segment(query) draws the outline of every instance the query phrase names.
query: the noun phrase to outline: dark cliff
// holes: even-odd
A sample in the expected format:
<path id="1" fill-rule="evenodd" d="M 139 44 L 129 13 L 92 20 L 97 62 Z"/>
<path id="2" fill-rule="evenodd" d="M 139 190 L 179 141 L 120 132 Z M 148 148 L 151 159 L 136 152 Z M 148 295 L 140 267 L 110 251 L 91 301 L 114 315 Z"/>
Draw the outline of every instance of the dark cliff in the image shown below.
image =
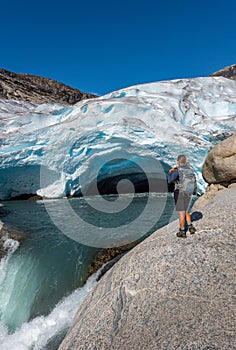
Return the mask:
<path id="1" fill-rule="evenodd" d="M 229 79 L 236 80 L 236 64 L 229 66 L 222 69 L 210 75 L 213 76 L 222 76 Z"/>
<path id="2" fill-rule="evenodd" d="M 0 98 L 5 99 L 22 100 L 35 103 L 45 103 L 52 102 L 64 104 L 73 104 L 84 99 L 93 98 L 98 96 L 92 94 L 81 92 L 80 90 L 73 88 L 61 83 L 48 78 L 26 74 L 19 74 L 8 71 L 0 68 Z"/>

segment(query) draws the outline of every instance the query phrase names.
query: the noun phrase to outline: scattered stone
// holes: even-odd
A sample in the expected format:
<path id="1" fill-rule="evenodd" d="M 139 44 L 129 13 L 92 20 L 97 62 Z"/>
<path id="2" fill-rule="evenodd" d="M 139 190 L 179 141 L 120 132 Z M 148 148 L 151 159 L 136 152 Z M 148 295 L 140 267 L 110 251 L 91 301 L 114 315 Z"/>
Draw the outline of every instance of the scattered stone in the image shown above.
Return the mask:
<path id="1" fill-rule="evenodd" d="M 42 200 L 43 198 L 43 197 L 33 193 L 23 193 L 23 194 L 16 196 L 14 196 L 9 199 L 10 201 L 21 200 L 33 200 L 37 201 L 38 200 Z"/>
<path id="2" fill-rule="evenodd" d="M 208 186 L 206 190 L 207 191 L 214 191 L 218 192 L 217 191 L 226 189 L 227 187 L 220 184 L 212 184 Z"/>
<path id="3" fill-rule="evenodd" d="M 218 191 L 227 189 L 228 188 L 224 186 L 219 184 L 212 184 L 207 186 L 206 191 L 203 195 L 199 197 L 199 198 L 195 203 L 193 207 L 193 210 L 197 210 L 202 208 L 208 204 L 216 194 Z"/>

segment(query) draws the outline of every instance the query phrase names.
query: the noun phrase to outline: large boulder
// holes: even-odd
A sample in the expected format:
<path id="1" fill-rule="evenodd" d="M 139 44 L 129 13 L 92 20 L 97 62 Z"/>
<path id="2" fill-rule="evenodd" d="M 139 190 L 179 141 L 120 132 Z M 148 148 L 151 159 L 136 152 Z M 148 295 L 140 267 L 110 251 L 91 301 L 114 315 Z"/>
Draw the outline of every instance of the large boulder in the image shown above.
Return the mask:
<path id="1" fill-rule="evenodd" d="M 236 278 L 235 263 L 236 234 L 235 230 L 236 188 L 221 190 L 214 197 L 209 205 L 202 210 L 203 220 L 196 222 L 197 233 L 185 239 L 177 238 L 175 234 L 178 227 L 178 220 L 172 223 L 156 232 L 125 255 L 103 276 L 96 287 L 83 303 L 77 313 L 72 326 L 59 349 L 64 350 L 151 350 L 156 349 L 177 350 L 201 350 L 205 349 L 226 350 L 235 348 L 236 340 L 235 317 L 236 304 L 235 293 L 235 282 Z"/>
<path id="2" fill-rule="evenodd" d="M 230 137 L 216 145 L 212 149 L 208 154 L 206 158 L 203 166 L 202 173 L 204 180 L 210 184 L 217 184 L 222 183 L 227 185 L 232 182 L 236 182 L 236 133 Z"/>

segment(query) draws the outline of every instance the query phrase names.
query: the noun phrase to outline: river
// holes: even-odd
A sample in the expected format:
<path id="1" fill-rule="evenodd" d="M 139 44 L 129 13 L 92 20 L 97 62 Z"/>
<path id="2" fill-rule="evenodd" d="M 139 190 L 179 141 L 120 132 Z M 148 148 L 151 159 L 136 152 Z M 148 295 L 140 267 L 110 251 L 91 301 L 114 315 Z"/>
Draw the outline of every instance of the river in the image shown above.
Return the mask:
<path id="1" fill-rule="evenodd" d="M 20 244 L 15 240 L 7 239 L 5 243 L 9 246 L 7 255 L 1 260 L 0 271 L 0 350 L 56 350 L 70 324 L 77 309 L 91 289 L 96 285 L 96 273 L 87 280 L 88 268 L 97 252 L 103 247 L 116 246 L 146 237 L 160 227 L 165 225 L 177 217 L 173 203 L 173 197 L 169 194 L 147 194 L 121 195 L 116 208 L 112 207 L 119 199 L 113 195 L 102 198 L 98 197 L 63 199 L 48 201 L 10 201 L 4 202 L 4 212 L 0 218 L 6 226 L 11 225 L 23 231 L 26 239 Z"/>

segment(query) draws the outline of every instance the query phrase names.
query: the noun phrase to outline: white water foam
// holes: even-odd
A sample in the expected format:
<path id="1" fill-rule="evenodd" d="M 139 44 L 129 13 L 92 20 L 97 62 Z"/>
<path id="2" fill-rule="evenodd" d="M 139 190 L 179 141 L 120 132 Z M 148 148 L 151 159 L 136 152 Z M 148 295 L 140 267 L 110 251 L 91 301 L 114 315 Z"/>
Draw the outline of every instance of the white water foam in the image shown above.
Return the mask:
<path id="1" fill-rule="evenodd" d="M 7 252 L 5 256 L 0 260 L 0 285 L 3 280 L 4 280 L 5 276 L 6 268 L 8 261 L 13 254 L 19 246 L 19 242 L 16 240 L 9 238 L 5 236 L 1 236 L 1 241 L 3 241 L 3 247 Z M 0 228 L 1 231 L 1 226 Z M 0 224 L 1 225 L 1 221 Z"/>
<path id="2" fill-rule="evenodd" d="M 89 278 L 83 287 L 79 288 L 63 299 L 57 304 L 49 315 L 37 317 L 30 321 L 25 323 L 12 334 L 9 334 L 5 325 L 0 322 L 0 350 L 39 350 L 44 348 L 48 341 L 58 334 L 69 328 L 75 315 L 76 311 L 90 291 L 94 288 L 97 283 L 96 281 L 99 271 L 89 277 Z"/>

